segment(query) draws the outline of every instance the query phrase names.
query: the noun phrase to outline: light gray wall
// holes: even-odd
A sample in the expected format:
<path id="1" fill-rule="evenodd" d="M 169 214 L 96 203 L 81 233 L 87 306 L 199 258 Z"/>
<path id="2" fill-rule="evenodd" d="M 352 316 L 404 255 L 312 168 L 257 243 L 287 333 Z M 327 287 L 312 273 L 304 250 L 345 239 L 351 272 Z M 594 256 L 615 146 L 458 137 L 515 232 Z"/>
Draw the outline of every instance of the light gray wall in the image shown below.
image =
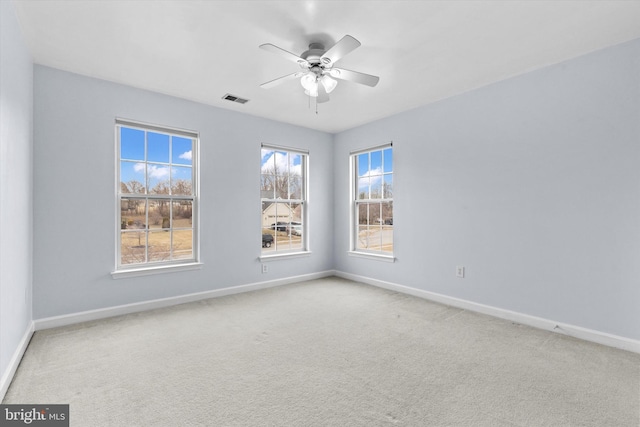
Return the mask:
<path id="1" fill-rule="evenodd" d="M 640 266 L 637 261 L 640 254 L 640 122 L 640 41 L 636 40 L 357 128 L 334 136 L 38 66 L 34 78 L 34 319 L 311 273 L 332 269 L 383 280 L 634 339 L 640 339 Z M 109 277 L 114 264 L 114 146 L 113 123 L 115 116 L 200 131 L 201 135 L 202 230 L 202 270 L 119 280 Z M 311 149 L 311 257 L 271 263 L 268 275 L 260 274 L 258 236 L 259 226 L 259 148 L 261 142 Z M 397 262 L 392 264 L 346 257 L 348 246 L 348 151 L 390 141 L 395 142 L 395 237 Z M 455 265 L 465 265 L 467 278 L 454 277 Z"/>
<path id="2" fill-rule="evenodd" d="M 10 361 L 31 323 L 32 243 L 32 168 L 33 146 L 32 139 L 33 83 L 32 60 L 22 38 L 12 3 L 0 0 L 0 378 L 6 371 Z"/>
<path id="3" fill-rule="evenodd" d="M 34 75 L 35 102 L 34 107 L 34 237 L 34 318 L 38 319 L 95 309 L 324 271 L 332 268 L 333 236 L 325 231 L 333 229 L 332 135 L 267 120 L 36 65 Z M 109 275 L 114 268 L 115 160 L 114 121 L 116 117 L 192 130 L 200 132 L 201 244 L 202 270 L 114 280 Z M 260 148 L 261 142 L 310 149 L 310 216 L 313 226 L 310 233 L 312 255 L 304 258 L 269 262 L 268 274 L 262 274 L 258 257 L 260 253 Z"/>
<path id="4" fill-rule="evenodd" d="M 625 337 L 640 340 L 640 108 L 640 39 L 543 69 L 341 133 L 335 137 L 335 266 L 338 270 Z M 395 248 L 396 264 L 347 257 L 349 197 L 348 157 L 351 150 L 390 141 L 394 143 Z M 455 278 L 455 265 L 465 265 L 467 278 Z"/>

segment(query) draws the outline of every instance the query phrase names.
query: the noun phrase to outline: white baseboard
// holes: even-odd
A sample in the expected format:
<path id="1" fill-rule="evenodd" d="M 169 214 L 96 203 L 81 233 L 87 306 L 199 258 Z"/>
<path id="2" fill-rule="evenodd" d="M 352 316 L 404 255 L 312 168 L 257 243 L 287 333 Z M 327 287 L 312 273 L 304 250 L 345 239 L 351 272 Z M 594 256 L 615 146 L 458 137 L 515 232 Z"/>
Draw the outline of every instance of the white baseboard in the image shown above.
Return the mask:
<path id="1" fill-rule="evenodd" d="M 141 302 L 87 311 L 33 320 L 35 331 L 46 329 L 117 316 L 177 305 L 206 299 L 247 292 L 327 277 L 334 275 L 334 270 L 327 271 L 296 276 L 219 289 Z"/>
<path id="2" fill-rule="evenodd" d="M 484 314 L 540 329 L 562 334 L 604 345 L 633 352 L 640 353 L 640 341 L 568 324 L 565 324 L 551 320 L 528 315 L 491 306 L 481 304 L 440 294 L 353 274 L 339 271 L 335 271 L 336 276 L 386 289 L 414 296 L 446 305 Z"/>
<path id="3" fill-rule="evenodd" d="M 7 368 L 0 379 L 0 403 L 4 398 L 12 380 L 25 352 L 34 332 L 34 325 L 32 321 L 28 326 L 22 338 L 11 359 Z"/>

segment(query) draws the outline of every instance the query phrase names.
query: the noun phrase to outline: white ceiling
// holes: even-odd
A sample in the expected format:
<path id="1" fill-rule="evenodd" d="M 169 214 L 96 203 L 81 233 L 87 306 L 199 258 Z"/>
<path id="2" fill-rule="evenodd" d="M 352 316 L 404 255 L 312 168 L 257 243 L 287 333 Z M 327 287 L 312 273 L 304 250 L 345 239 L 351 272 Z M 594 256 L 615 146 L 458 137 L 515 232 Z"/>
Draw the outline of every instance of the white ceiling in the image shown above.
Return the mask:
<path id="1" fill-rule="evenodd" d="M 24 35 L 36 63 L 284 122 L 334 133 L 602 48 L 640 37 L 640 1 L 588 1 L 540 0 L 518 1 L 231 1 L 69 0 L 13 0 Z M 257 47 L 262 43 L 271 43 L 300 55 L 311 42 L 322 42 L 328 47 L 349 33 L 363 44 L 338 62 L 337 66 L 380 76 L 380 83 L 374 88 L 340 81 L 328 103 L 318 105 L 318 115 L 298 82 L 293 80 L 272 89 L 261 89 L 259 84 L 299 70 L 295 64 Z M 227 92 L 251 100 L 243 105 L 221 99 Z"/>

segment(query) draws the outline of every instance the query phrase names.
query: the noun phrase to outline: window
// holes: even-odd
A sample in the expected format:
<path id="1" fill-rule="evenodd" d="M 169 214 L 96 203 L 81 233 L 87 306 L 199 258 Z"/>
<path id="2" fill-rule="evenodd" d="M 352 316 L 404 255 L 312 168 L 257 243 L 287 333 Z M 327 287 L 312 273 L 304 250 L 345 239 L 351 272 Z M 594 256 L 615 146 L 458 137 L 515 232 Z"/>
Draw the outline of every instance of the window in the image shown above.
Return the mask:
<path id="1" fill-rule="evenodd" d="M 116 270 L 197 262 L 197 204 L 196 159 L 198 135 L 192 132 L 167 129 L 118 120 L 116 124 L 118 163 L 117 201 L 118 205 L 117 238 L 117 255 Z"/>
<path id="2" fill-rule="evenodd" d="M 260 185 L 261 197 L 262 255 L 273 255 L 287 253 L 303 252 L 308 251 L 306 225 L 307 174 L 308 152 L 295 149 L 263 145 L 261 152 L 261 181 Z"/>
<path id="3" fill-rule="evenodd" d="M 351 247 L 354 252 L 368 253 L 374 255 L 393 256 L 393 155 L 391 143 L 380 147 L 351 153 L 352 161 L 352 242 Z"/>

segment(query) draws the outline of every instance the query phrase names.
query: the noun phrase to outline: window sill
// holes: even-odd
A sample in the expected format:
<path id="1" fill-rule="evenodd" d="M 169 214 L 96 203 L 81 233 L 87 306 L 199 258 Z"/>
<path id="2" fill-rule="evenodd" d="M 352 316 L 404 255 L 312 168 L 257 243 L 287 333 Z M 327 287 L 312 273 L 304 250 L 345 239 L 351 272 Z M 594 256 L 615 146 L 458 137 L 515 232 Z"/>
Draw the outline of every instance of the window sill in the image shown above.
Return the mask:
<path id="1" fill-rule="evenodd" d="M 169 265 L 155 266 L 151 267 L 149 266 L 137 268 L 119 270 L 111 272 L 112 279 L 118 279 L 143 276 L 184 271 L 201 269 L 203 264 L 198 262 L 192 262 L 194 263 Z"/>
<path id="2" fill-rule="evenodd" d="M 378 254 L 363 252 L 352 251 L 348 251 L 348 255 L 354 257 L 374 260 L 394 263 L 396 259 L 393 255 L 386 255 Z"/>
<path id="3" fill-rule="evenodd" d="M 312 252 L 308 251 L 302 252 L 282 253 L 270 255 L 262 255 L 258 258 L 261 262 L 268 261 L 273 261 L 280 260 L 297 258 L 310 256 Z"/>

